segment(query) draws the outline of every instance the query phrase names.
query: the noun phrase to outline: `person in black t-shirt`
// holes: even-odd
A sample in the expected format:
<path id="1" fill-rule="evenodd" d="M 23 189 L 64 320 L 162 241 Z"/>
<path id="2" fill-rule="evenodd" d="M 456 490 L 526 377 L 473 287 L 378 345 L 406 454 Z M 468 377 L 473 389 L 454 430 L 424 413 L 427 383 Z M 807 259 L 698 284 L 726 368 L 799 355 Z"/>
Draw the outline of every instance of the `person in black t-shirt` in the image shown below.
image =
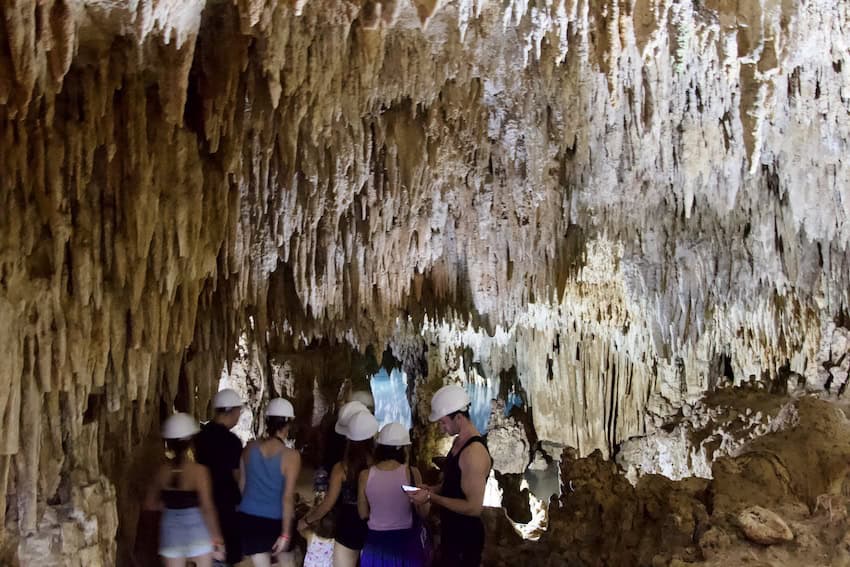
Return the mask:
<path id="1" fill-rule="evenodd" d="M 241 413 L 243 402 L 239 395 L 233 389 L 224 389 L 217 393 L 213 402 L 215 413 L 213 419 L 204 425 L 195 438 L 195 450 L 197 462 L 208 467 L 211 476 L 213 498 L 218 514 L 226 551 L 226 561 L 216 563 L 223 566 L 238 564 L 242 558 L 237 508 L 241 498 L 239 483 L 240 460 L 243 448 L 241 440 L 231 430 L 238 422 Z"/>

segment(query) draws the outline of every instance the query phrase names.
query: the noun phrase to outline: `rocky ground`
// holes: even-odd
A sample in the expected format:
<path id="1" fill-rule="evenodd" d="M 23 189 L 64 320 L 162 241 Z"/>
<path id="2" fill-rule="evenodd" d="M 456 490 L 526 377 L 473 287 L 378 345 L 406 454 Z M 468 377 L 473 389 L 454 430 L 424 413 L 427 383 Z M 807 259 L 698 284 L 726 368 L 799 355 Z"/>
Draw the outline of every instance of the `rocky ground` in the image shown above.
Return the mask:
<path id="1" fill-rule="evenodd" d="M 565 483 L 572 481 L 572 487 L 550 506 L 549 526 L 538 542 L 521 541 L 498 510 L 488 514 L 489 540 L 485 555 L 485 565 L 537 564 L 543 566 L 677 566 L 689 564 L 724 567 L 731 565 L 816 567 L 850 565 L 850 524 L 847 517 L 848 485 L 846 478 L 850 462 L 850 424 L 843 408 L 834 402 L 807 397 L 789 401 L 794 415 L 787 427 L 751 441 L 733 455 L 718 458 L 712 465 L 712 479 L 689 478 L 675 482 L 659 475 L 645 475 L 633 486 L 616 464 L 602 459 L 598 452 L 579 460 L 566 453 L 560 469 Z"/>

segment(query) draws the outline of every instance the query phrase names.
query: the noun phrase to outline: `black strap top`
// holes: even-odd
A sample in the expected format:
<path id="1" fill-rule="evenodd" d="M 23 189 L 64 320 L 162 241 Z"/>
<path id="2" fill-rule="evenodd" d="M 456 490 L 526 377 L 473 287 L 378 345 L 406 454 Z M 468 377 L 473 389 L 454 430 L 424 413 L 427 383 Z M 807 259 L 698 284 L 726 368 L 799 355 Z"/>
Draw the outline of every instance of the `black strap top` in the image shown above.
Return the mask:
<path id="1" fill-rule="evenodd" d="M 169 509 L 183 509 L 199 507 L 199 500 L 197 492 L 193 490 L 181 490 L 168 488 L 170 489 L 161 489 L 161 498 L 165 507 Z"/>
<path id="2" fill-rule="evenodd" d="M 338 504 L 353 506 L 357 507 L 358 491 L 358 479 L 352 480 L 345 480 L 342 482 L 341 489 L 338 501 Z"/>
<path id="3" fill-rule="evenodd" d="M 161 499 L 165 507 L 169 509 L 175 510 L 193 508 L 199 506 L 199 498 L 196 490 L 184 490 L 176 488 L 179 483 L 179 476 L 184 471 L 180 468 L 173 468 L 171 471 L 171 481 L 167 487 L 161 489 L 160 494 Z"/>
<path id="4" fill-rule="evenodd" d="M 459 462 L 461 453 L 473 443 L 481 443 L 487 450 L 486 441 L 482 436 L 473 436 L 467 441 L 455 455 L 450 451 L 443 466 L 443 481 L 441 495 L 448 498 L 463 499 L 467 498 L 461 486 L 462 473 Z M 451 529 L 463 529 L 466 524 L 480 524 L 480 519 L 476 517 L 466 516 L 441 508 L 441 522 Z"/>

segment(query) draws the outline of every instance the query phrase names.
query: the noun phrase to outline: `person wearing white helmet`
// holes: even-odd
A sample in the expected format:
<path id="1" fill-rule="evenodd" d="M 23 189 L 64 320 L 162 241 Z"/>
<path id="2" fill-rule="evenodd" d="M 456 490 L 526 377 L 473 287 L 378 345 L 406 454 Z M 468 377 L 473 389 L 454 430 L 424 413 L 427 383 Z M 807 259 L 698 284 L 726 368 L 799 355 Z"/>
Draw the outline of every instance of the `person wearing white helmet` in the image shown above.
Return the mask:
<path id="1" fill-rule="evenodd" d="M 358 402 L 364 405 L 369 412 L 374 412 L 375 404 L 373 395 L 369 391 L 363 390 L 358 390 L 354 391 L 351 391 L 349 395 L 349 402 Z"/>
<path id="2" fill-rule="evenodd" d="M 331 473 L 328 491 L 324 500 L 315 508 L 306 514 L 301 527 L 306 528 L 315 524 L 333 509 L 336 514 L 336 525 L 333 561 L 334 567 L 356 567 L 366 537 L 367 529 L 366 522 L 360 518 L 357 507 L 358 480 L 360 472 L 368 468 L 372 463 L 373 438 L 378 429 L 378 423 L 374 416 L 364 408 L 354 411 L 344 406 L 340 413 L 340 418 L 335 431 L 345 434 L 347 441 L 343 459 L 335 465 Z"/>
<path id="3" fill-rule="evenodd" d="M 241 474 L 243 493 L 239 506 L 242 549 L 243 554 L 250 557 L 255 567 L 270 567 L 273 554 L 279 565 L 294 565 L 294 558 L 291 552 L 292 522 L 294 515 L 294 500 L 295 488 L 301 466 L 301 459 L 298 451 L 287 447 L 286 442 L 294 416 L 294 409 L 290 402 L 282 398 L 275 398 L 269 402 L 266 412 L 266 438 L 249 442 L 242 453 Z"/>
<path id="4" fill-rule="evenodd" d="M 325 471 L 332 471 L 335 465 L 342 460 L 348 440 L 345 435 L 346 427 L 349 421 L 357 413 L 370 410 L 362 402 L 355 400 L 345 404 L 340 408 L 335 422 L 332 428 L 328 428 L 323 454 L 322 467 Z M 327 416 L 331 418 L 334 416 Z"/>
<path id="5" fill-rule="evenodd" d="M 202 426 L 200 433 L 195 437 L 195 453 L 197 462 L 207 467 L 211 473 L 213 498 L 216 506 L 227 552 L 225 561 L 216 563 L 221 566 L 234 565 L 240 562 L 242 558 L 237 508 L 241 498 L 239 486 L 240 462 L 243 449 L 241 440 L 231 430 L 239 421 L 243 405 L 243 401 L 237 392 L 231 389 L 221 389 L 213 399 L 214 416 L 210 421 Z"/>
<path id="6" fill-rule="evenodd" d="M 210 476 L 207 468 L 192 461 L 189 454 L 193 438 L 198 431 L 198 423 L 186 413 L 176 413 L 164 421 L 162 429 L 162 435 L 168 451 L 174 455 L 173 459 L 159 467 L 147 495 L 145 506 L 148 510 L 161 510 L 159 553 L 167 567 L 184 566 L 189 559 L 198 567 L 210 567 L 213 559 L 224 559 L 224 549 L 215 508 L 212 498 Z"/>
<path id="7" fill-rule="evenodd" d="M 430 422 L 437 422 L 445 434 L 456 436 L 442 468 L 443 478 L 441 485 L 435 487 L 421 486 L 421 490 L 409 493 L 411 501 L 418 504 L 429 502 L 440 507 L 441 544 L 437 563 L 442 567 L 474 567 L 480 565 L 484 541 L 484 528 L 480 516 L 482 511 L 486 484 L 492 463 L 485 440 L 470 419 L 469 412 L 470 399 L 465 390 L 457 385 L 447 385 L 437 391 L 431 401 Z"/>
<path id="8" fill-rule="evenodd" d="M 358 486 L 358 510 L 361 518 L 367 521 L 368 533 L 361 557 L 361 567 L 421 567 L 426 560 L 419 534 L 414 528 L 414 509 L 421 519 L 427 516 L 429 508 L 428 501 L 412 506 L 403 487 L 423 484 L 419 470 L 408 464 L 407 449 L 411 443 L 408 430 L 401 423 L 389 423 L 382 428 L 378 437 L 375 452 L 375 464 L 360 474 Z"/>

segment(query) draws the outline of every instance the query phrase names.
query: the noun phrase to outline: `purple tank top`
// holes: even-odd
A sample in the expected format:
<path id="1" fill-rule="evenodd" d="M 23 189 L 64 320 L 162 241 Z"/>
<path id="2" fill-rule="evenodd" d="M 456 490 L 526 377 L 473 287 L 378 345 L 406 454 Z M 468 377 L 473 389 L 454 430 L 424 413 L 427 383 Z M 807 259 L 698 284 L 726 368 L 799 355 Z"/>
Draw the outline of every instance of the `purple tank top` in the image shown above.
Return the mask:
<path id="1" fill-rule="evenodd" d="M 395 469 L 390 471 L 380 470 L 374 466 L 370 468 L 366 488 L 366 495 L 370 509 L 370 516 L 367 523 L 370 530 L 377 531 L 384 531 L 408 529 L 412 526 L 412 514 L 410 501 L 400 485 L 410 483 L 407 472 L 409 468 L 404 464 Z"/>

